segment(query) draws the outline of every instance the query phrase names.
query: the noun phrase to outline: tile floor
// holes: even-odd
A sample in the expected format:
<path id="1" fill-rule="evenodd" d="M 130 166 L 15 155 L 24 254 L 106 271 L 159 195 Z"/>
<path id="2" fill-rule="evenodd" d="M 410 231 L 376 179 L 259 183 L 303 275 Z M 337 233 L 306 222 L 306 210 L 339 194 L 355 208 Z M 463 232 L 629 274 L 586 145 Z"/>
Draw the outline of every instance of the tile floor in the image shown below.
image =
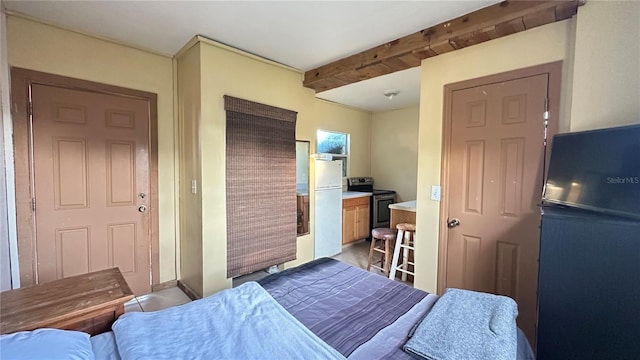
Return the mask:
<path id="1" fill-rule="evenodd" d="M 125 304 L 125 312 L 132 312 L 136 311 L 143 312 L 158 311 L 169 307 L 183 304 L 192 301 L 178 287 L 174 287 L 155 292 L 135 298 Z M 350 264 L 354 266 L 366 269 L 368 262 L 368 257 L 370 242 L 365 240 L 345 246 L 340 254 L 333 257 L 334 258 Z M 266 271 L 262 270 L 250 274 L 233 279 L 233 287 L 236 287 L 248 281 L 257 281 L 269 275 Z M 377 272 L 382 275 L 381 271 L 373 269 L 371 271 Z M 411 282 L 406 284 L 412 286 Z"/>
<path id="2" fill-rule="evenodd" d="M 365 269 L 367 268 L 369 251 L 371 242 L 369 241 L 363 240 L 358 242 L 344 246 L 342 253 L 332 257 L 335 259 L 340 260 L 354 266 Z"/>
<path id="3" fill-rule="evenodd" d="M 364 240 L 343 247 L 342 253 L 332 257 L 334 258 L 350 264 L 354 266 L 366 269 L 368 264 L 368 258 L 371 242 Z M 398 276 L 395 280 L 402 282 L 407 285 L 413 287 L 413 283 L 406 281 L 402 281 Z M 382 271 L 373 268 L 369 271 L 383 275 Z M 382 255 L 379 253 L 374 253 L 374 263 Z"/>
<path id="4" fill-rule="evenodd" d="M 137 297 L 125 303 L 125 312 L 148 312 L 161 310 L 172 306 L 181 305 L 191 301 L 192 300 L 177 287 L 173 287 Z"/>
<path id="5" fill-rule="evenodd" d="M 340 260 L 354 266 L 366 269 L 368 262 L 368 255 L 371 242 L 363 240 L 352 244 L 346 245 L 341 253 L 332 257 L 335 259 Z M 257 281 L 269 275 L 266 271 L 262 270 L 250 274 L 238 277 L 233 279 L 233 287 L 236 287 L 248 281 Z M 378 271 L 373 269 L 372 269 L 372 271 Z"/>

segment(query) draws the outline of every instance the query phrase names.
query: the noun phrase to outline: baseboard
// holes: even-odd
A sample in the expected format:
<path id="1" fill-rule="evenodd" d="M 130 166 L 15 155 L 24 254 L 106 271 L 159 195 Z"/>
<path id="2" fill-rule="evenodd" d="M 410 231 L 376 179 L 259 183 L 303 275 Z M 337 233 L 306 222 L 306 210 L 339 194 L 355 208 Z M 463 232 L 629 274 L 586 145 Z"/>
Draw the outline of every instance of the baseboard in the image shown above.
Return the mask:
<path id="1" fill-rule="evenodd" d="M 197 300 L 201 298 L 196 292 L 183 282 L 180 280 L 177 281 L 177 286 L 192 300 Z"/>
<path id="2" fill-rule="evenodd" d="M 177 285 L 177 280 L 172 280 L 153 285 L 152 286 L 152 292 L 155 292 L 163 290 L 169 288 L 176 287 Z"/>

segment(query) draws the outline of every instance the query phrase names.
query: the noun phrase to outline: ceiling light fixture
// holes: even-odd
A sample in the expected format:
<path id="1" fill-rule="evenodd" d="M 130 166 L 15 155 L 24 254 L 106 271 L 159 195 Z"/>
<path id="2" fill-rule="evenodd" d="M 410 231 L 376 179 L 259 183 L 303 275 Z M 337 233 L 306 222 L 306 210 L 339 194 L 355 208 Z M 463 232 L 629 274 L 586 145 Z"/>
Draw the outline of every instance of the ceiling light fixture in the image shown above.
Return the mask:
<path id="1" fill-rule="evenodd" d="M 398 90 L 388 90 L 383 93 L 390 101 L 393 97 L 398 96 L 399 92 Z"/>

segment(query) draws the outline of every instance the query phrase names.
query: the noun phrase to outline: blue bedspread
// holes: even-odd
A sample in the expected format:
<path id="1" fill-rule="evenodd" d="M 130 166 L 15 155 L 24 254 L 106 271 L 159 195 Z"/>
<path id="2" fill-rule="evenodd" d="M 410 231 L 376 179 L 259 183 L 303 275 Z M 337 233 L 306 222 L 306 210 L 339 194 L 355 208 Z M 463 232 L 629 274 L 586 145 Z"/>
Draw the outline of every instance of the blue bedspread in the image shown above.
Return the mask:
<path id="1" fill-rule="evenodd" d="M 342 355 L 328 345 L 306 328 L 273 299 L 261 286 L 254 282 L 250 282 L 233 289 L 226 290 L 206 298 L 161 311 L 146 313 L 136 312 L 124 314 L 112 326 L 120 356 L 123 360 L 144 359 L 299 359 L 345 359 Z"/>

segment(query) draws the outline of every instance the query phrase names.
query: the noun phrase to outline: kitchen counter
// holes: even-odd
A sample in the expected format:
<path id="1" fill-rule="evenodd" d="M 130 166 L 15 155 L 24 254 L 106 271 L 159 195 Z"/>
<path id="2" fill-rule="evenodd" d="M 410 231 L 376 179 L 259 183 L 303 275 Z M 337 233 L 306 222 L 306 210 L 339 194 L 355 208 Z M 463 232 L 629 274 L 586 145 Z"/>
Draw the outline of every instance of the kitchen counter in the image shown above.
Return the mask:
<path id="1" fill-rule="evenodd" d="M 393 210 L 401 210 L 405 211 L 416 212 L 416 200 L 412 200 L 414 201 L 408 201 L 400 203 L 391 204 L 390 203 L 389 208 Z"/>
<path id="2" fill-rule="evenodd" d="M 407 223 L 416 224 L 416 200 L 399 203 L 391 204 L 389 205 L 390 211 L 390 227 L 395 230 L 397 223 Z"/>
<path id="3" fill-rule="evenodd" d="M 347 191 L 346 191 L 345 190 L 342 194 L 342 199 L 348 199 L 355 198 L 372 196 L 372 193 L 368 192 Z"/>

